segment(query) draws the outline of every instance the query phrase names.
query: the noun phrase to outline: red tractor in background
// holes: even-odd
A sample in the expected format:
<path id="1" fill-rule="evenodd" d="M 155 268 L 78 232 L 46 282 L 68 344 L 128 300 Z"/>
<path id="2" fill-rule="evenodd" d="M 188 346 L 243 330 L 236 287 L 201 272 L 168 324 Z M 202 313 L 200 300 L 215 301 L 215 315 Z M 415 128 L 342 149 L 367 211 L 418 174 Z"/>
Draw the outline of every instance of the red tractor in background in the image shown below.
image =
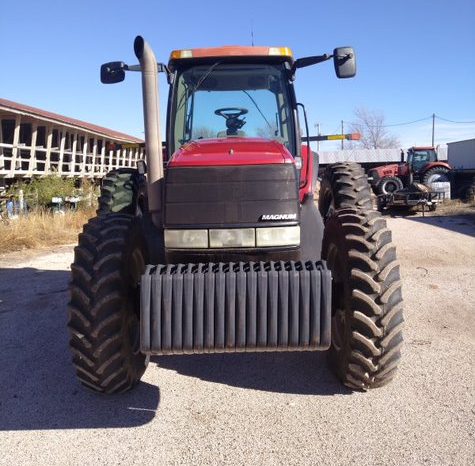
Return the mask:
<path id="1" fill-rule="evenodd" d="M 447 162 L 439 161 L 437 153 L 434 147 L 412 147 L 407 150 L 407 161 L 404 161 L 404 153 L 401 149 L 401 163 L 381 166 L 371 169 L 368 173 L 374 191 L 378 194 L 389 194 L 400 190 L 411 185 L 413 181 L 419 182 L 429 186 L 435 182 L 440 182 L 449 181 L 448 173 L 452 169 Z"/>

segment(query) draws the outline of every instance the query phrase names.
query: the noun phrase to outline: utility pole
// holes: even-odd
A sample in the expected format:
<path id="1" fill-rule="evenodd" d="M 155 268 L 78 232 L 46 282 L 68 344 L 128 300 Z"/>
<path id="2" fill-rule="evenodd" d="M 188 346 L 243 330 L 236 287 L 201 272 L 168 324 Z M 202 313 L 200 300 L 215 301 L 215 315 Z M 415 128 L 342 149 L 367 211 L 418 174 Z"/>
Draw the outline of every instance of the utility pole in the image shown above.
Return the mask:
<path id="1" fill-rule="evenodd" d="M 344 136 L 344 122 L 345 121 L 341 120 L 341 135 Z M 342 138 L 341 143 L 341 150 L 345 149 L 344 148 L 344 141 Z"/>
<path id="2" fill-rule="evenodd" d="M 316 122 L 315 127 L 317 131 L 317 136 L 320 136 L 320 125 L 321 124 L 317 123 Z M 320 141 L 317 140 L 317 151 L 319 151 L 320 147 Z"/>
<path id="3" fill-rule="evenodd" d="M 434 147 L 434 143 L 435 127 L 435 113 L 433 113 L 432 118 L 432 142 L 431 146 Z"/>

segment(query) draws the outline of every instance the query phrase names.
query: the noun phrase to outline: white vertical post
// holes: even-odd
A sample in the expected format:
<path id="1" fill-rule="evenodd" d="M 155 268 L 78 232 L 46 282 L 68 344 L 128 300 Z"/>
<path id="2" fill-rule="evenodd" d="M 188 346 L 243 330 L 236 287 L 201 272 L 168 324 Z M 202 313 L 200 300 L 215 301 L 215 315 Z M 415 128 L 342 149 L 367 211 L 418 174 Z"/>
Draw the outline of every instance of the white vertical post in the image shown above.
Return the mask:
<path id="1" fill-rule="evenodd" d="M 13 177 L 16 169 L 16 165 L 18 154 L 18 147 L 20 132 L 21 119 L 21 115 L 17 115 L 15 121 L 15 125 L 13 141 L 12 150 L 12 154 L 10 170 L 10 176 Z"/>
<path id="2" fill-rule="evenodd" d="M 87 156 L 88 142 L 88 138 L 86 132 L 84 135 L 84 141 L 82 153 L 83 155 L 83 159 L 81 165 L 81 171 L 80 176 L 86 176 L 86 162 Z"/>
<path id="3" fill-rule="evenodd" d="M 75 175 L 76 169 L 76 157 L 77 149 L 78 133 L 74 133 L 73 138 L 72 147 L 72 151 L 70 169 L 70 173 L 71 175 Z"/>
<path id="4" fill-rule="evenodd" d="M 47 134 L 47 142 L 46 153 L 44 169 L 44 173 L 47 174 L 50 170 L 51 158 L 52 138 L 53 136 L 52 127 L 48 125 L 46 128 Z"/>
<path id="5" fill-rule="evenodd" d="M 106 140 L 104 139 L 102 139 L 101 155 L 100 168 L 100 174 L 101 176 L 105 174 L 105 164 Z"/>
<path id="6" fill-rule="evenodd" d="M 97 151 L 97 137 L 94 137 L 93 142 L 92 160 L 91 175 L 94 176 L 96 163 Z"/>
<path id="7" fill-rule="evenodd" d="M 61 136 L 60 146 L 59 161 L 58 171 L 59 175 L 62 175 L 63 171 L 63 164 L 64 154 L 66 139 L 66 131 L 63 129 Z"/>
<path id="8" fill-rule="evenodd" d="M 32 134 L 30 152 L 30 157 L 28 169 L 28 174 L 32 176 L 34 169 L 35 171 L 37 167 L 36 160 L 36 144 L 37 140 L 38 126 L 36 122 L 32 122 Z"/>
<path id="9" fill-rule="evenodd" d="M 139 148 L 137 148 L 134 150 L 133 161 L 133 166 L 136 167 L 137 165 L 138 156 Z"/>
<path id="10" fill-rule="evenodd" d="M 4 169 L 4 151 L 3 147 L 0 146 L 0 170 Z M 0 144 L 4 143 L 3 142 L 3 133 L 2 124 L 2 120 L 0 117 Z"/>
<path id="11" fill-rule="evenodd" d="M 113 169 L 114 155 L 115 154 L 114 149 L 110 149 L 109 152 L 108 170 L 107 168 L 108 172 L 109 171 Z M 112 142 L 111 144 L 113 144 Z"/>

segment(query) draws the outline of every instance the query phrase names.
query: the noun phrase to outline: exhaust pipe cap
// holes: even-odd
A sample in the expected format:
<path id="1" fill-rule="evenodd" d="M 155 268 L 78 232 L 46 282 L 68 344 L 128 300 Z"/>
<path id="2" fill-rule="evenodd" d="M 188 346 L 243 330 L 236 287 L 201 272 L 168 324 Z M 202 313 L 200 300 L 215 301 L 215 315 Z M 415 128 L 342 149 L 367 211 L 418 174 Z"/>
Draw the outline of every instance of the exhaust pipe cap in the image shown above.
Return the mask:
<path id="1" fill-rule="evenodd" d="M 134 41 L 134 51 L 136 56 L 140 61 L 142 57 L 144 49 L 145 41 L 142 36 L 136 36 L 136 37 Z"/>

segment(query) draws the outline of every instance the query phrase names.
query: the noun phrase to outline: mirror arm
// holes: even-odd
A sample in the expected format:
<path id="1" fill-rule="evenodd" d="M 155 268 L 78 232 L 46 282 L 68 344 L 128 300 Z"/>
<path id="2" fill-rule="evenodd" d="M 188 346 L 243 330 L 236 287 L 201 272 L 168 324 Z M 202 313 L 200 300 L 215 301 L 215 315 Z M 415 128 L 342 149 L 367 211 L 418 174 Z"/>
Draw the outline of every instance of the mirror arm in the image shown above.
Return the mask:
<path id="1" fill-rule="evenodd" d="M 295 75 L 296 69 L 313 65 L 321 63 L 327 61 L 332 58 L 333 58 L 333 54 L 325 54 L 320 56 L 304 57 L 296 60 L 292 66 L 289 72 L 291 81 L 295 79 Z"/>
<path id="2" fill-rule="evenodd" d="M 134 65 L 129 65 L 125 64 L 124 69 L 128 71 L 136 71 L 140 72 L 142 70 L 140 64 Z M 160 72 L 166 72 L 168 76 L 171 73 L 169 69 L 165 64 L 161 63 L 157 63 L 157 71 Z"/>
<path id="3" fill-rule="evenodd" d="M 123 62 L 109 62 L 111 63 L 106 63 L 101 66 L 101 82 L 106 84 L 110 84 L 120 82 L 124 80 L 126 71 L 138 72 L 142 72 L 142 67 L 140 64 L 132 65 L 128 65 Z M 157 71 L 159 73 L 166 73 L 168 83 L 171 84 L 173 81 L 174 75 L 171 71 L 165 64 L 161 63 L 156 63 Z M 111 77 L 117 73 L 119 76 L 119 78 L 111 79 Z"/>

